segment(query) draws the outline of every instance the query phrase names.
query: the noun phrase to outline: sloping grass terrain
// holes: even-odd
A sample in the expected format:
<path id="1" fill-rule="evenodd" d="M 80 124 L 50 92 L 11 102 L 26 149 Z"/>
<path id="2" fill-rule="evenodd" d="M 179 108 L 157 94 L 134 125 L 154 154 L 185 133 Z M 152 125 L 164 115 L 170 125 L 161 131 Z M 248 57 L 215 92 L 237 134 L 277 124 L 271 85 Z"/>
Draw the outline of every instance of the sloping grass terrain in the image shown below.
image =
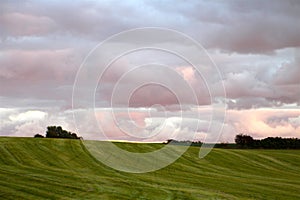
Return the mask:
<path id="1" fill-rule="evenodd" d="M 100 163 L 87 151 L 79 140 L 35 138 L 0 138 L 0 199 L 300 199 L 300 150 L 251 150 L 215 149 L 203 159 L 198 159 L 199 148 L 191 147 L 183 156 L 170 166 L 154 172 L 143 174 L 132 174 L 113 170 Z M 159 144 L 137 144 L 119 143 L 118 146 L 133 151 L 152 151 L 163 146 Z"/>

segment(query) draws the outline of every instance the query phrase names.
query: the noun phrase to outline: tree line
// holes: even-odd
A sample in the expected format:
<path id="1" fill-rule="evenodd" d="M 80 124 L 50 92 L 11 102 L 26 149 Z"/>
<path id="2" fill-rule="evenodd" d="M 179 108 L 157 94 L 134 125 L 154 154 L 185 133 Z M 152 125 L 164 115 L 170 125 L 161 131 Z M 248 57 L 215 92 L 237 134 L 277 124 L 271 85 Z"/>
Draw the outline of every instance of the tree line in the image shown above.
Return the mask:
<path id="1" fill-rule="evenodd" d="M 74 139 L 80 139 L 80 137 L 78 137 L 76 133 L 73 133 L 69 131 L 64 130 L 61 126 L 48 126 L 47 129 L 46 134 L 46 138 L 57 138 Z M 44 136 L 40 134 L 37 134 L 33 137 L 38 138 L 44 138 Z"/>
<path id="2" fill-rule="evenodd" d="M 235 138 L 235 142 L 237 146 L 237 148 L 251 148 L 255 149 L 259 148 L 266 149 L 300 149 L 300 139 L 296 138 L 291 138 L 273 137 L 269 137 L 262 139 L 253 139 L 251 136 L 242 134 L 238 134 Z"/>
<path id="3" fill-rule="evenodd" d="M 296 138 L 291 138 L 273 137 L 269 137 L 262 139 L 254 139 L 250 135 L 240 134 L 239 134 L 235 136 L 235 143 L 226 143 L 208 144 L 205 145 L 212 145 L 212 147 L 217 148 L 242 149 L 300 149 L 300 139 Z M 204 144 L 200 141 L 179 141 L 172 139 L 170 139 L 166 141 L 165 140 L 164 144 L 168 144 L 170 143 L 176 145 L 184 145 L 197 146 L 201 146 Z"/>
<path id="4" fill-rule="evenodd" d="M 203 143 L 200 141 L 188 141 L 190 140 L 181 141 L 173 139 L 168 139 L 167 141 L 163 142 L 163 144 L 167 144 L 171 143 L 177 145 L 184 145 L 197 146 L 201 146 Z"/>

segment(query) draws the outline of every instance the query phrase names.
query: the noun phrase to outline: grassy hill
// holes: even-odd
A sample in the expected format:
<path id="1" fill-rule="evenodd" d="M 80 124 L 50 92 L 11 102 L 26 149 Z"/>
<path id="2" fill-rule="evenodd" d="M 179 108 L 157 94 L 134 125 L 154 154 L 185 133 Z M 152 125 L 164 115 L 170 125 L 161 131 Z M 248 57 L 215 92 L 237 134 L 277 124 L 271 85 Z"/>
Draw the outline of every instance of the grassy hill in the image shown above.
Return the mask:
<path id="1" fill-rule="evenodd" d="M 90 155 L 79 140 L 35 138 L 0 138 L 0 199 L 300 199 L 300 150 L 251 150 L 215 149 L 203 159 L 198 159 L 199 148 L 191 147 L 183 156 L 170 166 L 154 172 L 143 174 L 132 174 L 113 170 L 100 163 Z M 119 143 L 118 146 L 133 151 L 150 151 L 161 147 L 161 144 L 133 144 Z"/>

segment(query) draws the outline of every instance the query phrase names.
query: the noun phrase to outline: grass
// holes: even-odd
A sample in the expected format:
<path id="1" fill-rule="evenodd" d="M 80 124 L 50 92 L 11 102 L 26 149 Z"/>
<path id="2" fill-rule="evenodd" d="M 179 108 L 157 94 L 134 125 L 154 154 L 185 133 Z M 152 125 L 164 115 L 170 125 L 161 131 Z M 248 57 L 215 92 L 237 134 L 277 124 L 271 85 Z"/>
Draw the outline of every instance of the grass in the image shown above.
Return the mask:
<path id="1" fill-rule="evenodd" d="M 143 174 L 134 174 L 117 171 L 110 168 L 97 161 L 84 147 L 79 140 L 35 138 L 1 138 L 0 139 L 0 199 L 300 199 L 300 150 L 248 150 L 226 149 L 215 149 L 203 159 L 198 159 L 199 147 L 190 147 L 188 151 L 172 165 L 157 171 Z M 151 151 L 161 148 L 161 144 L 140 144 L 118 143 L 119 147 L 135 152 L 144 151 Z"/>

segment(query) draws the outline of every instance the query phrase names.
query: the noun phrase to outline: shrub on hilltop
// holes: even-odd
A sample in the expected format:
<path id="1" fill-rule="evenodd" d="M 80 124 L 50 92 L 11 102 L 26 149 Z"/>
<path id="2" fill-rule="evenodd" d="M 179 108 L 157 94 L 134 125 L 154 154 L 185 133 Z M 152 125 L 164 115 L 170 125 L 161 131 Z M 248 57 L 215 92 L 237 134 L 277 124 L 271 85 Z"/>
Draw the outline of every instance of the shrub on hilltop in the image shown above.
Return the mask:
<path id="1" fill-rule="evenodd" d="M 58 138 L 75 139 L 80 139 L 80 137 L 78 137 L 76 133 L 73 133 L 69 131 L 64 130 L 61 126 L 48 126 L 47 129 L 46 134 L 46 138 Z M 44 136 L 39 134 L 34 135 L 35 138 L 44 138 Z"/>

